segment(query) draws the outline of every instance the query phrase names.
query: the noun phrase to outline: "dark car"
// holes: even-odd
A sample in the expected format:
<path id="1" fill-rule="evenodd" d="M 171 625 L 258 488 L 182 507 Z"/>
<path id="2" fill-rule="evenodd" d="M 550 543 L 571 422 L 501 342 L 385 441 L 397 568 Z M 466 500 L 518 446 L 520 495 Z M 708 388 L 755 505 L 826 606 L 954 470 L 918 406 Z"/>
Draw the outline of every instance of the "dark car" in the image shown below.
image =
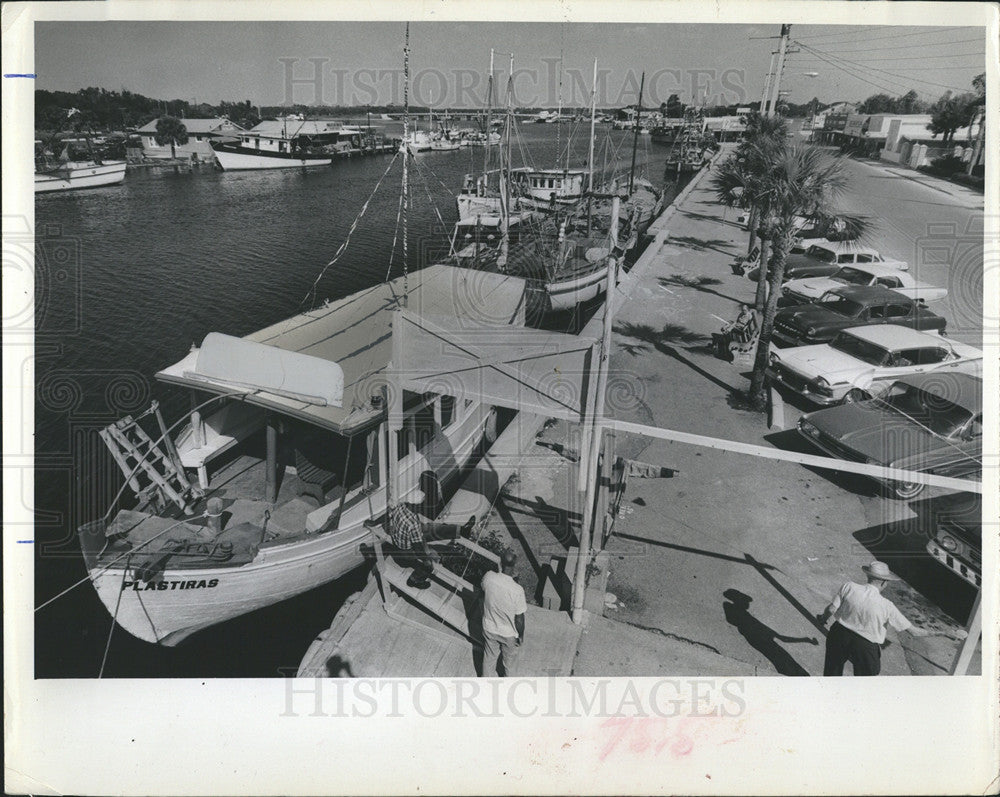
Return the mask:
<path id="1" fill-rule="evenodd" d="M 823 277 L 832 275 L 845 266 L 857 264 L 876 263 L 892 266 L 901 270 L 908 270 L 908 264 L 903 261 L 885 258 L 878 252 L 870 247 L 862 246 L 853 241 L 842 241 L 836 242 L 827 240 L 821 243 L 810 245 L 803 254 L 790 254 L 786 260 L 783 281 L 812 277 Z M 757 278 L 756 268 L 746 275 L 752 280 Z"/>
<path id="2" fill-rule="evenodd" d="M 829 408 L 803 415 L 798 422 L 798 431 L 815 446 L 839 459 L 959 478 L 978 475 L 982 470 L 982 379 L 971 374 L 956 372 L 933 372 L 897 380 L 883 397 Z M 917 482 L 888 481 L 883 483 L 887 491 L 897 498 L 910 499 L 922 492 L 925 485 Z"/>
<path id="3" fill-rule="evenodd" d="M 822 301 L 812 304 L 781 308 L 775 314 L 773 340 L 782 346 L 798 346 L 829 342 L 843 329 L 880 324 L 896 324 L 923 331 L 944 332 L 947 323 L 945 319 L 931 311 L 921 303 L 890 289 L 880 286 L 845 286 L 829 292 Z"/>
<path id="4" fill-rule="evenodd" d="M 981 496 L 962 493 L 959 496 L 968 496 L 964 501 L 956 501 L 954 509 L 943 514 L 938 522 L 936 536 L 927 543 L 927 551 L 938 561 L 974 587 L 981 588 L 982 507 Z"/>

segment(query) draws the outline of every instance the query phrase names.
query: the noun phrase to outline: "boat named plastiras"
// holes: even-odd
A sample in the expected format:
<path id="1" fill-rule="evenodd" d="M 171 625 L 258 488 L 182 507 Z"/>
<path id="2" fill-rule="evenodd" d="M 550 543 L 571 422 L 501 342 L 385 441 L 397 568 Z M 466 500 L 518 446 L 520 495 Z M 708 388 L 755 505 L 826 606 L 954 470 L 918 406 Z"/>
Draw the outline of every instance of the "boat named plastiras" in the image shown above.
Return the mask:
<path id="1" fill-rule="evenodd" d="M 431 393 L 403 394 L 403 422 L 393 447 L 389 445 L 386 391 L 394 312 L 404 301 L 409 311 L 458 320 L 465 327 L 524 324 L 525 281 L 508 275 L 472 271 L 439 264 L 310 310 L 242 338 L 210 332 L 199 347 L 155 375 L 158 380 L 190 392 L 193 409 L 171 432 L 155 403 L 143 416 L 123 418 L 100 433 L 136 496 L 136 506 L 81 527 L 79 537 L 90 580 L 115 622 L 141 640 L 171 647 L 196 631 L 292 597 L 344 575 L 365 563 L 361 545 L 371 537 L 363 521 L 385 514 L 390 451 L 398 451 L 398 498 L 453 479 L 495 421 L 493 408 L 476 400 Z"/>
<path id="2" fill-rule="evenodd" d="M 126 171 L 126 161 L 116 160 L 101 161 L 97 160 L 86 160 L 84 161 L 68 161 L 40 168 L 36 165 L 34 188 L 35 193 L 42 193 L 100 187 L 119 184 L 124 180 Z"/>
<path id="3" fill-rule="evenodd" d="M 302 116 L 292 115 L 262 122 L 249 131 L 241 132 L 238 137 L 210 142 L 219 165 L 225 170 L 247 170 L 293 168 L 330 165 L 339 147 L 351 147 L 362 134 L 360 128 L 346 126 L 336 121 L 305 120 Z"/>

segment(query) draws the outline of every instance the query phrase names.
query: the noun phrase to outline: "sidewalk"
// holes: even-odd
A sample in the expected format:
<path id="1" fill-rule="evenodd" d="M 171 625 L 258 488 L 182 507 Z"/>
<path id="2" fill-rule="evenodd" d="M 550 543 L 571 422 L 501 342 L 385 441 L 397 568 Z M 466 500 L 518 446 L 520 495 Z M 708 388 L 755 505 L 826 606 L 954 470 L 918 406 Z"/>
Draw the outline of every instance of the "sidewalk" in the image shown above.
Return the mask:
<path id="1" fill-rule="evenodd" d="M 854 158 L 855 161 L 871 168 L 924 186 L 937 192 L 945 194 L 955 200 L 959 204 L 972 210 L 982 210 L 984 206 L 984 193 L 952 181 L 912 169 L 907 166 L 887 161 L 862 158 Z"/>

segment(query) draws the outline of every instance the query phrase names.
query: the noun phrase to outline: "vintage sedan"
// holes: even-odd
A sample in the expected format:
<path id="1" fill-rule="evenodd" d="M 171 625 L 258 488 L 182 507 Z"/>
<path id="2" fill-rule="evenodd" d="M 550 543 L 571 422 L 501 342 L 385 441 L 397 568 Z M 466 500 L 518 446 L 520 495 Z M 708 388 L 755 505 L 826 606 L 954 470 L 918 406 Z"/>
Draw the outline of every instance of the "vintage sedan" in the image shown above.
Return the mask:
<path id="1" fill-rule="evenodd" d="M 860 286 L 881 286 L 912 299 L 926 302 L 935 301 L 945 298 L 948 292 L 947 288 L 937 287 L 917 280 L 909 273 L 883 263 L 868 263 L 843 267 L 828 277 L 807 278 L 791 280 L 783 285 L 782 294 L 778 302 L 779 306 L 789 306 L 806 304 L 818 301 L 830 291 L 847 285 Z"/>
<path id="2" fill-rule="evenodd" d="M 821 450 L 839 459 L 959 478 L 974 477 L 982 471 L 982 378 L 955 370 L 901 378 L 893 383 L 883 396 L 858 403 L 816 411 L 802 416 L 797 424 L 799 433 Z M 900 499 L 911 499 L 922 492 L 925 485 L 915 482 L 886 481 L 882 483 L 890 494 Z"/>
<path id="3" fill-rule="evenodd" d="M 945 513 L 938 524 L 936 536 L 927 542 L 926 549 L 936 560 L 974 587 L 982 588 L 982 564 L 981 560 L 982 538 L 982 505 L 981 496 L 961 493 L 960 496 L 967 496 L 972 500 L 956 501 L 956 510 Z"/>
<path id="4" fill-rule="evenodd" d="M 824 295 L 819 302 L 796 305 L 779 309 L 775 315 L 772 340 L 780 346 L 799 346 L 830 342 L 840 330 L 865 326 L 895 324 L 925 331 L 944 332 L 947 322 L 945 318 L 936 314 L 921 303 L 882 286 L 840 286 Z"/>
<path id="5" fill-rule="evenodd" d="M 900 377 L 932 371 L 962 370 L 968 373 L 981 373 L 983 352 L 969 345 L 937 335 L 895 325 L 851 328 L 838 333 L 831 343 L 772 351 L 767 375 L 775 385 L 790 389 L 814 403 L 827 406 L 839 403 L 853 403 L 881 395 Z"/>
<path id="6" fill-rule="evenodd" d="M 886 258 L 873 248 L 859 245 L 856 241 L 839 241 L 812 245 L 802 254 L 791 254 L 787 257 L 783 281 L 802 278 L 830 276 L 846 265 L 873 263 L 881 263 L 903 271 L 908 270 L 908 264 L 904 261 Z M 753 280 L 757 280 L 757 269 L 753 269 L 746 275 Z"/>

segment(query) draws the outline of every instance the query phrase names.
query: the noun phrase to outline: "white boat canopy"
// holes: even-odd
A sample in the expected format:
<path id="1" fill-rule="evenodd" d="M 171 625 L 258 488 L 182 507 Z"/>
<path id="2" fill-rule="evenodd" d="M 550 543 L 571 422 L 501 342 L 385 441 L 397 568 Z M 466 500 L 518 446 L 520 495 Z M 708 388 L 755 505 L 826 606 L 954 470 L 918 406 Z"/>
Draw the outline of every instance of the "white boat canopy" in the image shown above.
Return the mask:
<path id="1" fill-rule="evenodd" d="M 213 334 L 208 335 L 203 346 L 155 375 L 161 381 L 219 394 L 248 392 L 244 401 L 349 435 L 382 418 L 384 407 L 373 405 L 372 396 L 380 396 L 386 383 L 385 369 L 391 357 L 393 312 L 403 304 L 404 278 L 399 277 L 287 319 L 240 339 L 262 347 L 237 347 L 230 342 L 219 344 Z M 408 275 L 407 307 L 415 311 L 449 319 L 466 330 L 487 326 L 495 338 L 499 326 L 503 335 L 524 324 L 525 280 L 514 277 L 438 264 Z M 335 364 L 343 376 L 341 401 L 331 401 L 333 394 L 301 373 L 290 382 L 283 381 L 287 375 L 275 376 L 278 363 L 256 358 L 268 348 L 294 352 L 309 358 L 298 362 Z M 227 351 L 239 354 L 240 364 L 218 363 L 217 358 Z M 206 344 L 209 348 L 208 360 L 201 360 Z"/>
<path id="2" fill-rule="evenodd" d="M 593 409 L 596 380 L 596 341 L 588 338 L 527 328 L 470 328 L 451 318 L 400 310 L 396 314 L 398 320 L 391 378 L 404 388 L 420 393 L 437 393 L 581 423 Z"/>

